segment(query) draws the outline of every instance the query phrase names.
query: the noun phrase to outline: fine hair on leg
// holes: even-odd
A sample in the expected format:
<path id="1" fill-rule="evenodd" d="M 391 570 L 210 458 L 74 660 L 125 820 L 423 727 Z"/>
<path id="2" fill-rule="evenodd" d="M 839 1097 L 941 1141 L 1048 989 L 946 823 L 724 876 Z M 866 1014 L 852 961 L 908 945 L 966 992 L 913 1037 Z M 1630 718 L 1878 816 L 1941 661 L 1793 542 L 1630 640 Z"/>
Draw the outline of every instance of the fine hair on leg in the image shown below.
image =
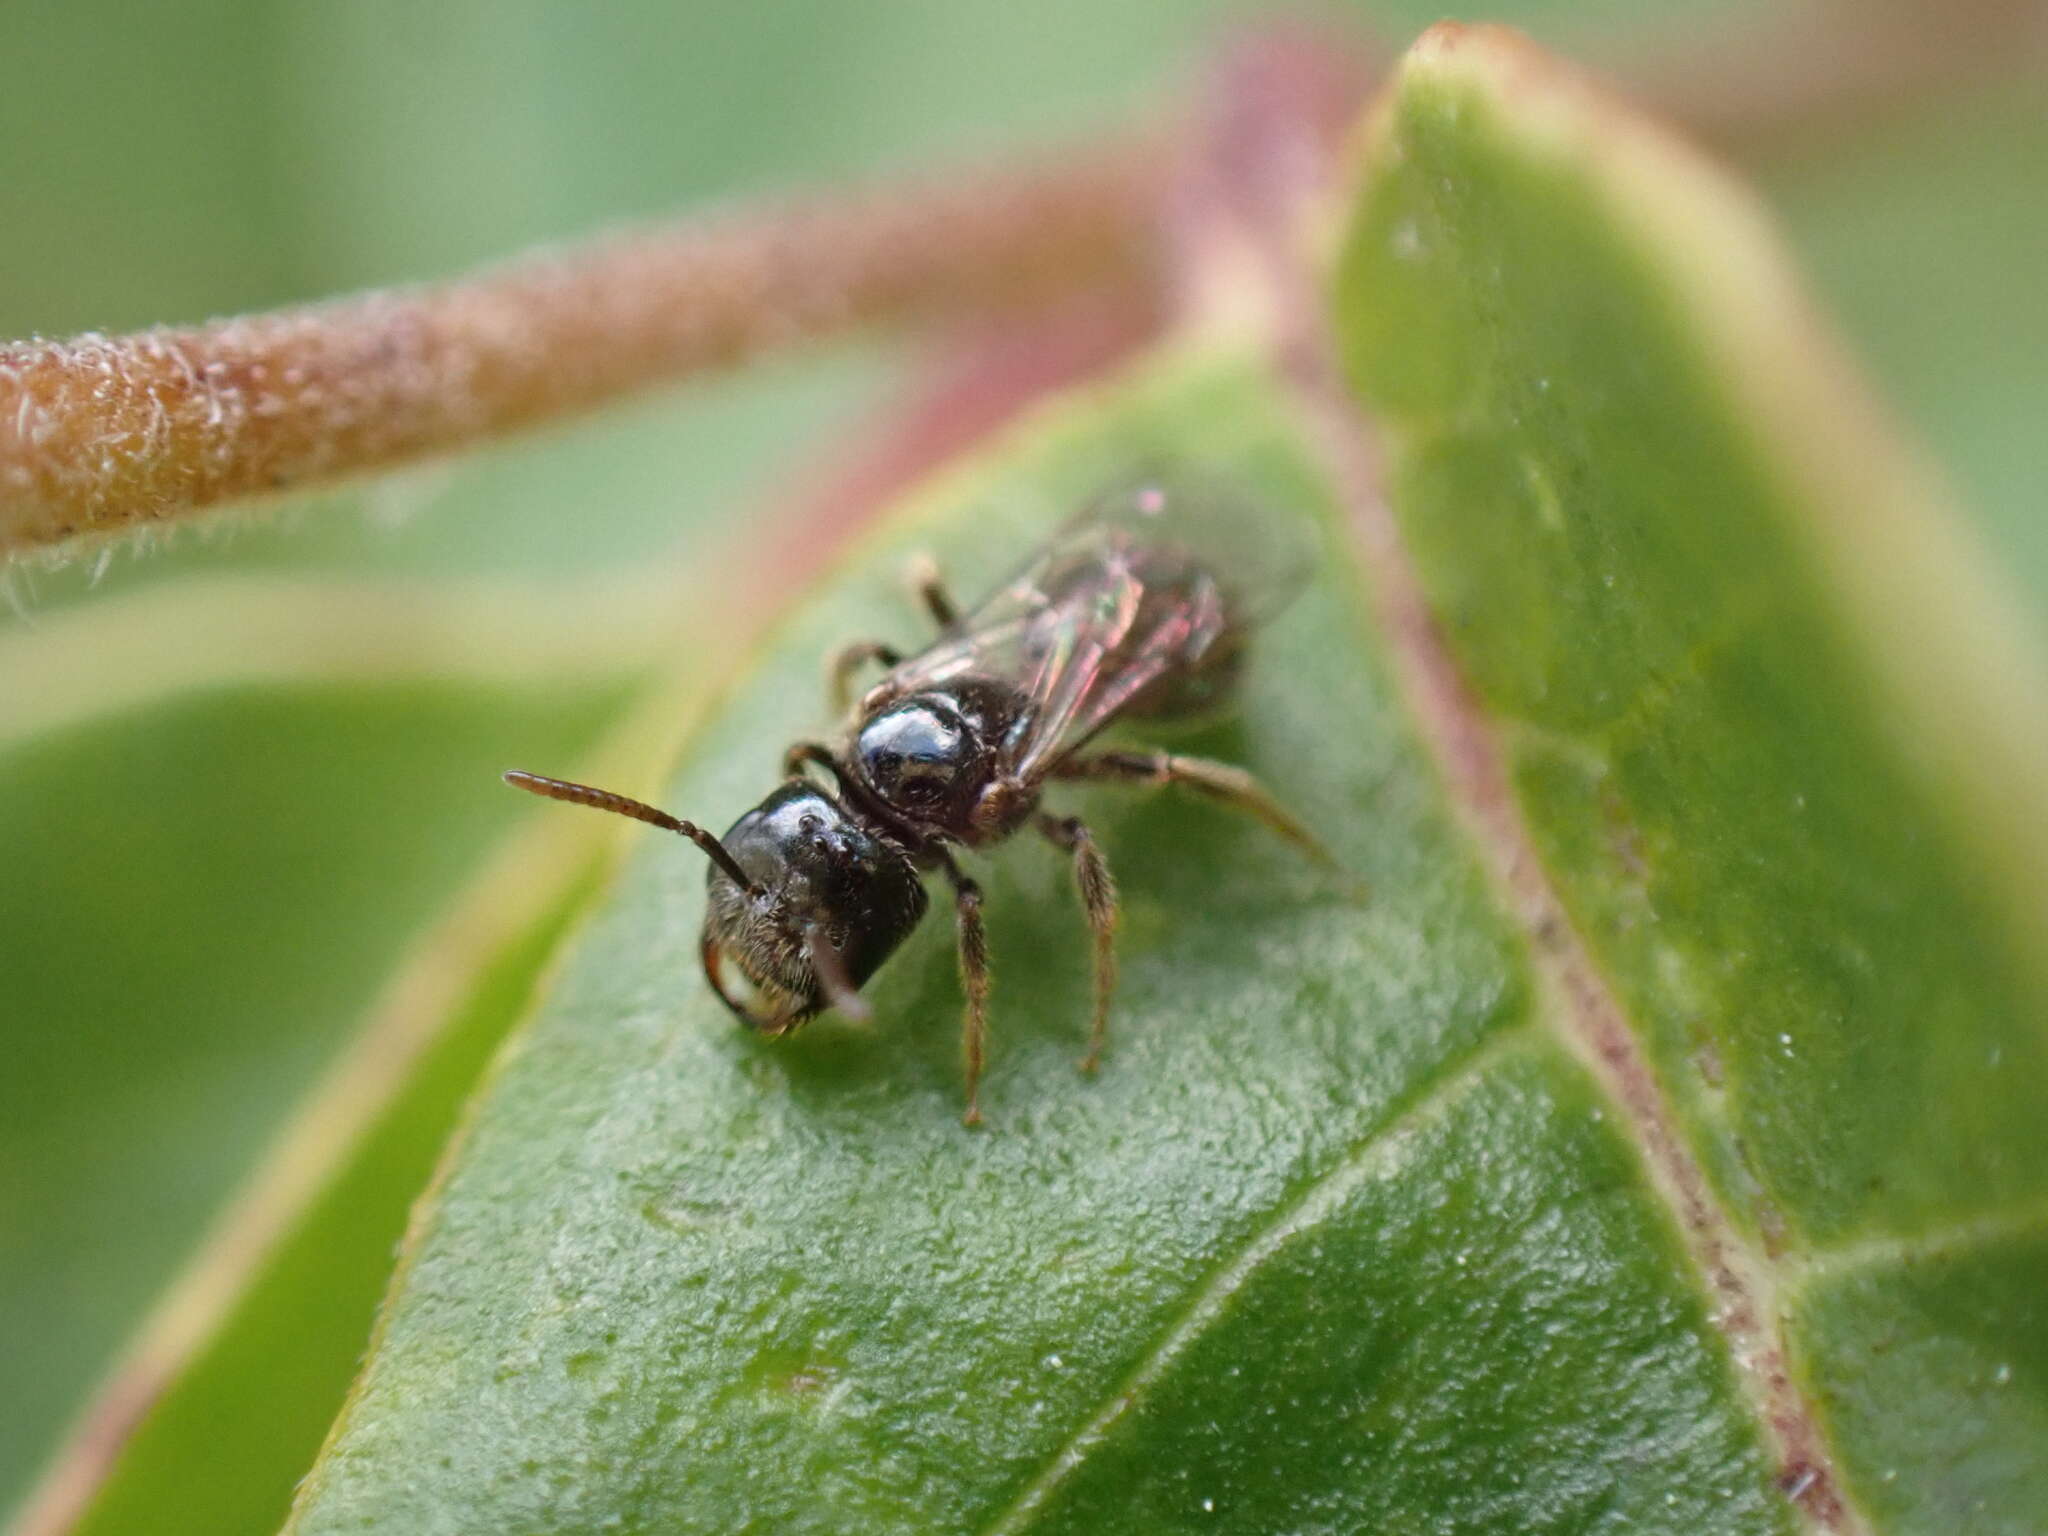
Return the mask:
<path id="1" fill-rule="evenodd" d="M 1166 753 L 1113 750 L 1066 762 L 1054 769 L 1054 776 L 1063 779 L 1134 784 L 1176 784 L 1191 788 L 1229 808 L 1253 817 L 1327 868 L 1345 874 L 1359 896 L 1364 896 L 1363 884 L 1344 872 L 1336 859 L 1308 827 L 1284 807 L 1251 773 L 1230 763 Z"/>
<path id="2" fill-rule="evenodd" d="M 1085 1073 L 1096 1071 L 1106 1042 L 1109 1013 L 1117 982 L 1115 935 L 1120 912 L 1115 883 L 1101 849 L 1084 823 L 1077 818 L 1048 815 L 1038 817 L 1039 829 L 1049 840 L 1070 853 L 1075 881 L 1093 937 L 1093 1009 L 1089 1046 L 1080 1066 Z"/>
<path id="3" fill-rule="evenodd" d="M 991 988 L 990 961 L 985 927 L 982 918 L 982 892 L 978 884 L 964 874 L 950 856 L 944 856 L 942 867 L 954 891 L 960 976 L 965 1000 L 962 1049 L 967 1103 L 962 1123 L 971 1127 L 981 1123 L 978 1093 L 986 1057 L 988 1000 Z"/>

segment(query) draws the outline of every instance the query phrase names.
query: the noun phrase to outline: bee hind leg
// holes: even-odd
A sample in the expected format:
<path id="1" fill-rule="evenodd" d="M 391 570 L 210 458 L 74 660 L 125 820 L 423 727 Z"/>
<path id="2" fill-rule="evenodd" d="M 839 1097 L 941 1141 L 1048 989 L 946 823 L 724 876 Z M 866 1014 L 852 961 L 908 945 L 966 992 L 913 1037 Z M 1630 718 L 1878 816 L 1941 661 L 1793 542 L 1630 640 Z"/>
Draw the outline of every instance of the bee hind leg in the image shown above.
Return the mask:
<path id="1" fill-rule="evenodd" d="M 1162 752 L 1106 751 L 1088 758 L 1069 761 L 1053 771 L 1058 778 L 1137 784 L 1176 784 L 1186 786 L 1238 812 L 1249 815 L 1296 846 L 1323 867 L 1343 877 L 1361 900 L 1365 894 L 1363 884 L 1346 872 L 1317 836 L 1284 806 L 1249 772 L 1232 764 Z"/>
<path id="2" fill-rule="evenodd" d="M 1117 972 L 1114 938 L 1119 916 L 1119 905 L 1114 880 L 1099 847 L 1086 825 L 1077 818 L 1043 815 L 1038 818 L 1039 829 L 1051 842 L 1071 853 L 1075 880 L 1094 939 L 1094 1005 L 1089 1047 L 1080 1067 L 1091 1074 L 1097 1067 L 1106 1042 L 1109 1009 L 1116 986 Z"/>

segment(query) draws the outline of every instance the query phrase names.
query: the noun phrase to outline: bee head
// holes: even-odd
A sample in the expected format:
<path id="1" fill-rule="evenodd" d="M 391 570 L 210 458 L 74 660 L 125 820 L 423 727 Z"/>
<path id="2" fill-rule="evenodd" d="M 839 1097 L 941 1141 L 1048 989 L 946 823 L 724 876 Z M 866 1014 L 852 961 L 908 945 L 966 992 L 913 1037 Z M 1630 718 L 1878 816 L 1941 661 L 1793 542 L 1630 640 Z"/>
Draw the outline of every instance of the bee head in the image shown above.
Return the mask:
<path id="1" fill-rule="evenodd" d="M 901 848 L 859 825 L 836 799 L 811 783 L 790 781 L 736 821 L 720 841 L 733 867 L 715 859 L 709 874 L 701 951 L 705 976 L 718 995 L 747 1026 L 772 1035 L 786 1034 L 829 1005 L 863 1016 L 858 991 L 921 920 L 928 900 L 911 861 Z"/>
<path id="2" fill-rule="evenodd" d="M 770 1035 L 786 1034 L 829 1005 L 864 1018 L 859 990 L 923 917 L 927 898 L 913 863 L 901 847 L 862 827 L 833 796 L 802 780 L 789 780 L 736 822 L 721 841 L 696 825 L 617 792 L 515 770 L 503 776 L 514 788 L 661 826 L 693 841 L 710 859 L 708 898 L 700 949 L 704 971 L 713 990 L 745 1024 Z"/>

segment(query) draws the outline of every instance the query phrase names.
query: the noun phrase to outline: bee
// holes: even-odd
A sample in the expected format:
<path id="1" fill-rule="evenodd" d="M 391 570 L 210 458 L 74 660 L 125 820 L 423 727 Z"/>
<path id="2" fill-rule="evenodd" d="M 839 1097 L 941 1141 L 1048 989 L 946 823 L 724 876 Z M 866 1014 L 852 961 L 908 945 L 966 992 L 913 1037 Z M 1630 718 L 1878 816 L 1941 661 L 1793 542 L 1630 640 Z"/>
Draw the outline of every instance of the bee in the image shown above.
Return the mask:
<path id="1" fill-rule="evenodd" d="M 1247 634 L 1290 601 L 1309 571 L 1301 529 L 1277 523 L 1259 504 L 1216 489 L 1149 480 L 1103 497 L 1059 530 L 1013 578 L 972 609 L 957 606 L 928 560 L 913 573 L 919 597 L 939 634 L 914 655 L 873 640 L 845 645 L 830 662 L 831 694 L 848 723 L 838 742 L 799 741 L 784 754 L 784 781 L 721 836 L 615 792 L 514 770 L 503 777 L 518 789 L 642 820 L 690 839 L 711 861 L 699 954 L 708 985 L 743 1024 L 767 1036 L 786 1036 L 829 1006 L 861 1020 L 870 1015 L 860 990 L 927 914 L 926 873 L 941 874 L 951 890 L 964 999 L 965 1123 L 978 1124 L 991 978 L 981 888 L 960 866 L 954 850 L 984 850 L 1032 827 L 1068 856 L 1093 943 L 1093 1020 L 1083 1071 L 1094 1071 L 1104 1048 L 1116 976 L 1117 887 L 1089 826 L 1044 804 L 1055 784 L 1182 785 L 1252 816 L 1327 865 L 1319 841 L 1239 766 L 1166 752 L 1097 747 L 1097 737 L 1115 722 L 1198 719 L 1226 704 L 1240 678 Z M 851 688 L 863 667 L 885 671 L 854 705 Z"/>

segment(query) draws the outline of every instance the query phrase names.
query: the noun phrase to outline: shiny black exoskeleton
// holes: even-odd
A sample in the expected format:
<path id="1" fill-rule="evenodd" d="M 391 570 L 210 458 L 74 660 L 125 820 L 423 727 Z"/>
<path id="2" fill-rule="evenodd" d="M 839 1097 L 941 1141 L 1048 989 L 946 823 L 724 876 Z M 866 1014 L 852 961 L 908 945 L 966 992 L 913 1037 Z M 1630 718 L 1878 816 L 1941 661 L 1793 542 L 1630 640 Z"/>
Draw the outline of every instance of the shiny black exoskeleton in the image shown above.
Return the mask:
<path id="1" fill-rule="evenodd" d="M 874 661 L 889 669 L 861 701 L 840 744 L 799 743 L 785 756 L 786 781 L 719 838 L 641 802 L 581 785 L 516 772 L 505 777 L 523 789 L 639 818 L 689 837 L 712 859 L 700 953 L 709 984 L 741 1020 L 765 1034 L 785 1035 L 829 1005 L 864 1016 L 861 988 L 926 915 L 925 872 L 942 872 L 953 888 L 966 1007 L 967 1120 L 976 1121 L 990 976 L 978 886 L 961 871 L 951 849 L 987 847 L 1033 824 L 1070 857 L 1094 939 L 1096 986 L 1089 1068 L 1100 1055 L 1114 982 L 1115 887 L 1098 846 L 1082 822 L 1042 811 L 1043 788 L 1054 779 L 1186 784 L 1249 812 L 1320 857 L 1316 841 L 1240 768 L 1166 753 L 1083 749 L 1117 718 L 1180 716 L 1209 708 L 1226 695 L 1237 674 L 1246 629 L 1288 597 L 1306 562 L 1286 559 L 1286 533 L 1241 503 L 1152 484 L 1107 499 L 1061 532 L 1017 578 L 963 616 L 927 571 L 919 586 L 940 638 L 911 657 L 872 641 L 845 647 L 832 668 L 842 707 L 853 670 Z M 831 777 L 831 791 L 805 775 L 809 768 Z"/>
<path id="2" fill-rule="evenodd" d="M 743 884 L 714 864 L 710 873 L 702 952 L 707 979 L 739 1018 L 770 1033 L 782 1033 L 816 1012 L 824 1003 L 819 976 L 835 965 L 845 987 L 857 991 L 922 919 L 928 907 L 926 891 L 904 846 L 885 832 L 866 827 L 832 796 L 810 783 L 791 781 L 739 819 L 720 839 L 747 878 Z"/>

